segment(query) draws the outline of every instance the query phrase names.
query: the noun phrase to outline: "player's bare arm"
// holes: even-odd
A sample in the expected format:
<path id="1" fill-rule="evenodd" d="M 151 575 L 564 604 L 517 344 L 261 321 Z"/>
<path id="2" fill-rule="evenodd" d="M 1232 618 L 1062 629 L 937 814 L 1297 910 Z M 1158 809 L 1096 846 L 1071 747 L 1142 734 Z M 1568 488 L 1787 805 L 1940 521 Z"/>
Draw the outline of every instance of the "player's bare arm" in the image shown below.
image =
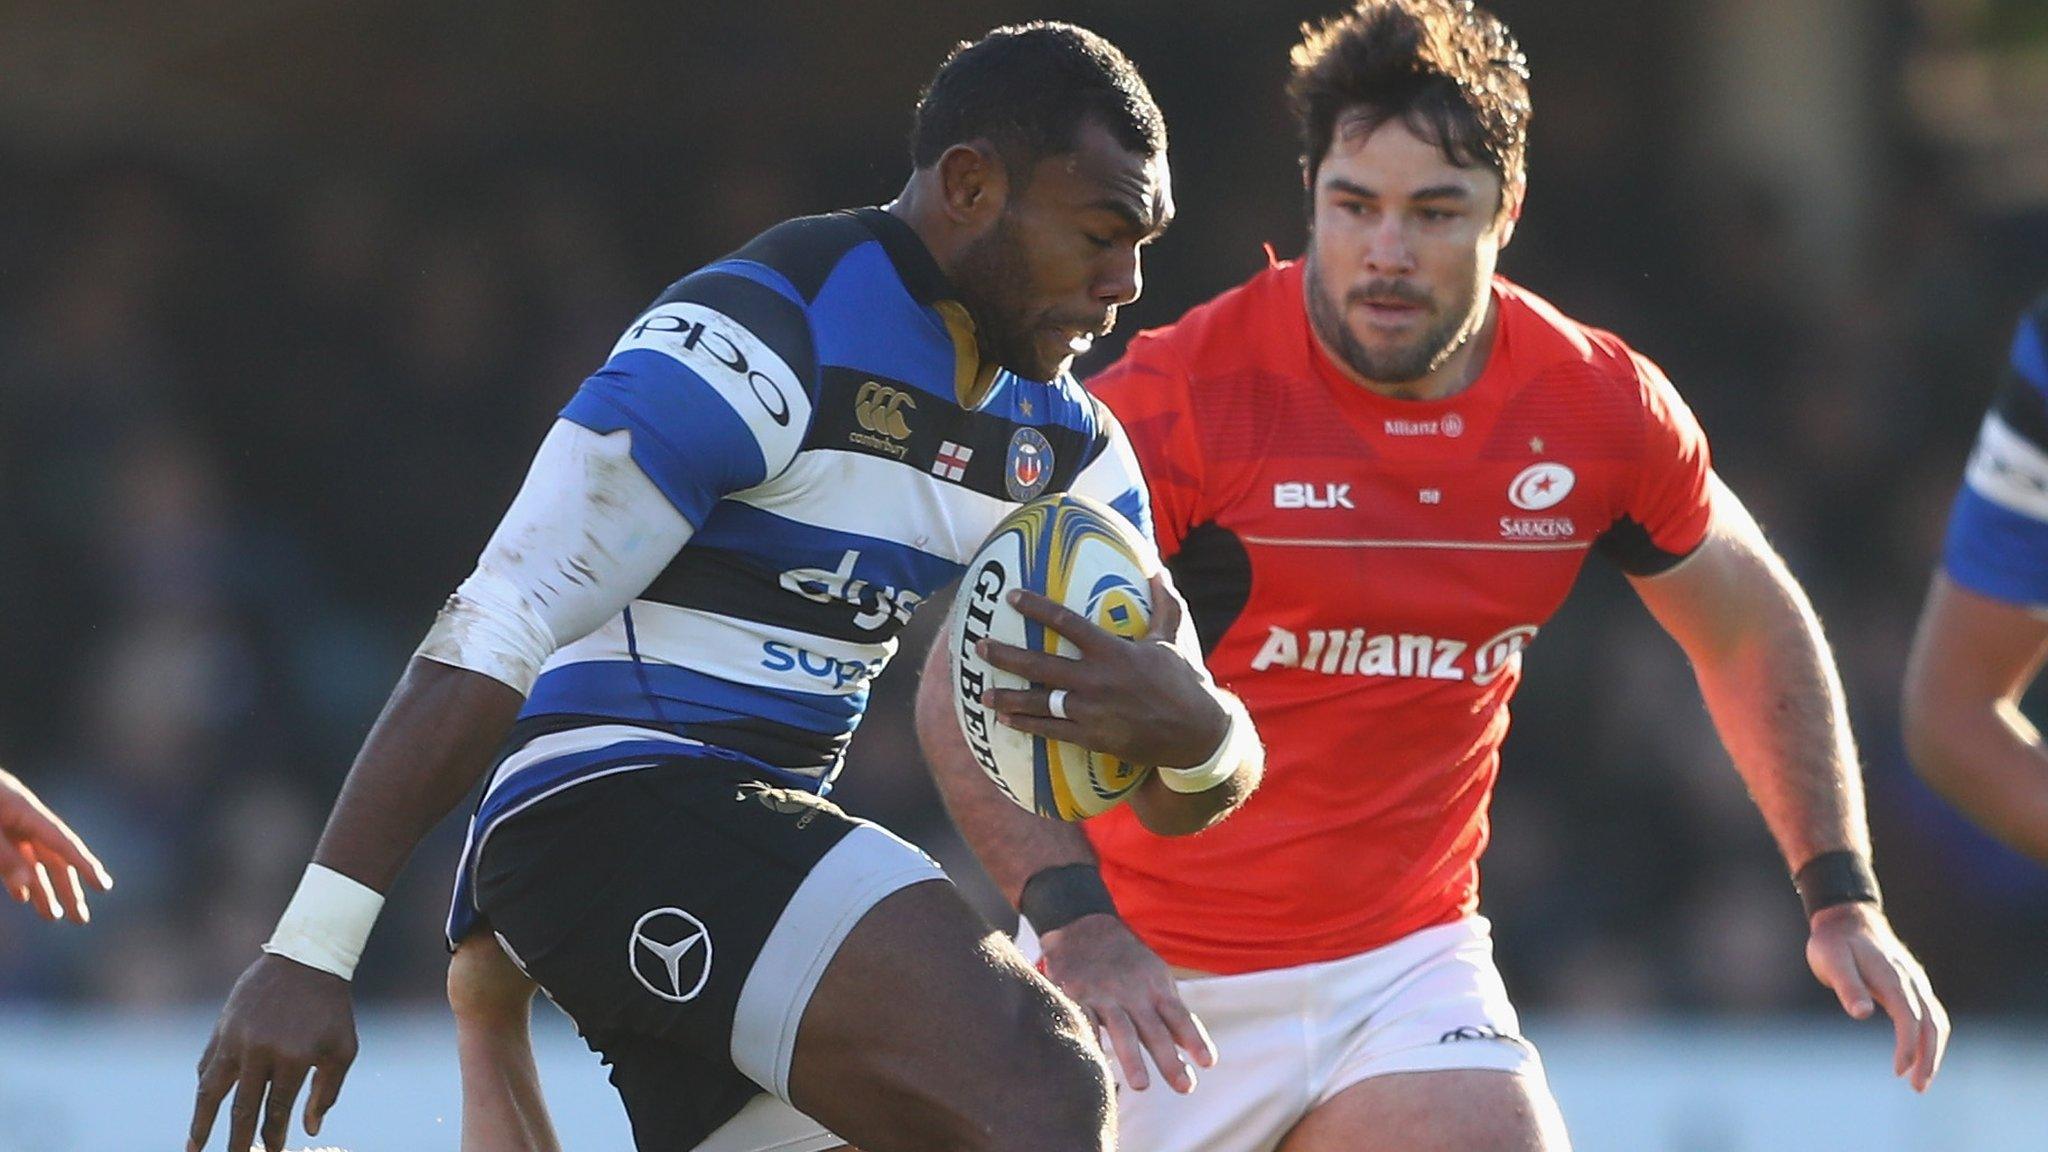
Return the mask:
<path id="1" fill-rule="evenodd" d="M 314 862 L 377 892 L 386 891 L 419 840 L 476 783 L 523 701 L 518 693 L 487 676 L 416 658 L 404 674 L 353 766 L 316 850 Z M 199 1065 L 199 1088 L 187 1146 L 195 1151 L 205 1145 L 219 1108 L 232 1090 L 227 1147 L 248 1148 L 260 1125 L 264 1148 L 283 1149 L 293 1105 L 310 1071 L 313 1083 L 303 1116 L 306 1132 L 316 1135 L 358 1049 L 348 980 L 274 953 L 259 957 L 235 984 Z"/>
<path id="2" fill-rule="evenodd" d="M 523 704 L 525 691 L 554 646 L 587 633 L 629 601 L 678 550 L 690 531 L 630 460 L 630 439 L 559 423 L 540 447 L 532 472 L 485 549 L 477 570 L 450 599 L 371 730 L 342 788 L 300 889 L 264 952 L 235 983 L 203 1057 L 188 1148 L 202 1148 L 231 1089 L 228 1147 L 248 1148 L 259 1124 L 266 1149 L 282 1149 L 298 1091 L 312 1075 L 304 1126 L 313 1135 L 336 1098 L 357 1048 L 349 979 L 387 889 L 425 833 L 454 807 L 482 775 Z"/>
<path id="3" fill-rule="evenodd" d="M 1949 1031 L 1949 1021 L 1918 962 L 1892 931 L 1867 872 L 1870 849 L 1860 775 L 1840 682 L 1818 620 L 1804 593 L 1736 496 L 1715 479 L 1713 528 L 1696 553 L 1663 575 L 1634 579 L 1635 588 L 1656 619 L 1687 653 L 1719 734 L 1792 870 L 1801 877 L 1812 910 L 1807 958 L 1816 978 L 1835 992 L 1845 1012 L 1861 1020 L 1881 1006 L 1893 1020 L 1896 1036 L 1894 1071 L 1922 1091 L 1939 1068 Z M 1829 889 L 1826 899 L 1814 900 L 1814 887 Z"/>
<path id="4" fill-rule="evenodd" d="M 1902 721 L 1907 748 L 1915 768 L 1928 783 L 1994 836 L 2038 861 L 2048 863 L 2048 755 L 2040 734 L 2019 710 L 2019 699 L 2048 657 L 2048 621 L 2035 611 L 1972 591 L 1938 573 L 1923 610 L 1907 667 L 1902 698 Z"/>
<path id="5" fill-rule="evenodd" d="M 18 778 L 0 769 L 0 878 L 12 899 L 30 906 L 45 920 L 68 919 L 81 924 L 89 922 L 90 914 L 84 892 L 84 883 L 103 893 L 112 887 L 112 877 L 79 837 Z"/>
<path id="6" fill-rule="evenodd" d="M 935 643 L 924 666 L 917 699 L 916 725 L 924 754 L 951 818 L 1011 905 L 1032 910 L 1042 949 L 1045 975 L 1084 1009 L 1120 1066 L 1124 1082 L 1141 1091 L 1151 1084 L 1144 1052 L 1176 1091 L 1189 1092 L 1196 1082 L 1189 1065 L 1212 1066 L 1217 1058 L 1205 1029 L 1182 1002 L 1169 967 L 1124 924 L 1095 870 L 1096 856 L 1077 825 L 1035 817 L 1001 795 L 975 762 L 956 723 L 948 687 L 952 671 L 947 646 Z M 1148 801 L 1143 789 L 1131 800 L 1135 807 Z"/>

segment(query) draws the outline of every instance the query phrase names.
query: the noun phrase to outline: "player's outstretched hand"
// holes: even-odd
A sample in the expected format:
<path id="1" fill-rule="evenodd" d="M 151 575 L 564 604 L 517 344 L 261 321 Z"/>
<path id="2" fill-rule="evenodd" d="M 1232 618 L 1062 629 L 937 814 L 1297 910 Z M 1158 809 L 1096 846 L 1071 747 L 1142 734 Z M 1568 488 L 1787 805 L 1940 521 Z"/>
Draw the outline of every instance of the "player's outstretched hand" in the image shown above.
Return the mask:
<path id="1" fill-rule="evenodd" d="M 1043 968 L 1048 978 L 1081 1006 L 1107 1041 L 1129 1087 L 1142 1092 L 1151 1084 L 1143 1053 L 1147 1053 L 1170 1085 L 1181 1094 L 1194 1090 L 1196 1078 L 1189 1062 L 1207 1068 L 1217 1061 L 1213 1045 L 1201 1021 L 1183 1004 L 1169 967 L 1115 916 L 1094 913 L 1042 936 Z"/>
<path id="2" fill-rule="evenodd" d="M 1806 951 L 1808 962 L 1819 981 L 1835 992 L 1845 1012 L 1857 1019 L 1868 1019 L 1879 1006 L 1892 1018 L 1896 1036 L 1894 1075 L 1908 1077 L 1915 1091 L 1925 1091 L 1938 1070 L 1950 1034 L 1950 1021 L 1919 962 L 1894 933 L 1880 907 L 1874 904 L 1858 902 L 1831 906 L 1814 914 Z"/>
<path id="3" fill-rule="evenodd" d="M 256 1135 L 260 1115 L 262 1147 L 274 1152 L 284 1149 L 293 1104 L 310 1071 L 313 1079 L 303 1119 L 308 1136 L 316 1135 L 358 1050 L 349 982 L 274 954 L 261 955 L 235 983 L 198 1067 L 198 1092 L 186 1149 L 197 1152 L 205 1147 L 219 1109 L 232 1088 L 235 1097 L 229 1112 L 227 1149 L 248 1149 Z"/>
<path id="4" fill-rule="evenodd" d="M 0 769 L 0 878 L 13 900 L 31 905 L 45 920 L 70 919 L 82 924 L 91 919 L 81 880 L 101 892 L 111 889 L 112 877 L 83 841 L 20 780 Z"/>
<path id="5" fill-rule="evenodd" d="M 1220 745 L 1229 731 L 1229 717 L 1205 683 L 1195 662 L 1200 656 L 1183 652 L 1174 642 L 1181 623 L 1181 606 L 1162 578 L 1150 581 L 1154 615 L 1148 633 L 1131 641 L 1121 638 L 1049 598 L 1020 589 L 1010 593 L 1010 602 L 1023 615 L 1042 624 L 1074 644 L 1078 658 L 1036 652 L 984 639 L 978 651 L 992 666 L 1025 677 L 1040 686 L 1027 689 L 990 689 L 983 698 L 1003 723 L 1018 730 L 1071 743 L 1133 763 L 1156 767 L 1191 767 L 1203 763 Z M 1063 691 L 1057 711 L 1051 697 Z"/>

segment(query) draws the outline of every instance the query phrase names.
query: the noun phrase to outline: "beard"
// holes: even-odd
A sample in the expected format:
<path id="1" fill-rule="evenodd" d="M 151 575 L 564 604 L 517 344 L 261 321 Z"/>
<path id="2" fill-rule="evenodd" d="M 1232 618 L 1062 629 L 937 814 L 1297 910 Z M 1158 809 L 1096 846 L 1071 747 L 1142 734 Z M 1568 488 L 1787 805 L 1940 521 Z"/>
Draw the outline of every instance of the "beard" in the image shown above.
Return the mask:
<path id="1" fill-rule="evenodd" d="M 1043 381 L 1056 377 L 1065 359 L 1046 364 L 1045 356 L 1032 339 L 1035 327 L 1029 314 L 1030 274 L 1027 254 L 1006 212 L 989 232 L 964 248 L 957 259 L 953 280 L 962 302 L 974 319 L 982 353 L 1002 367 L 1028 379 Z"/>
<path id="2" fill-rule="evenodd" d="M 1436 302 L 1419 290 L 1406 287 L 1395 281 L 1377 280 L 1345 289 L 1341 304 L 1325 289 L 1312 242 L 1306 259 L 1307 307 L 1312 327 L 1325 346 L 1359 377 L 1375 383 L 1406 384 L 1420 380 L 1442 366 L 1476 332 L 1478 311 L 1468 299 L 1464 308 L 1448 311 L 1405 343 L 1379 352 L 1368 349 L 1347 323 L 1348 306 L 1371 299 L 1391 297 L 1434 310 Z"/>

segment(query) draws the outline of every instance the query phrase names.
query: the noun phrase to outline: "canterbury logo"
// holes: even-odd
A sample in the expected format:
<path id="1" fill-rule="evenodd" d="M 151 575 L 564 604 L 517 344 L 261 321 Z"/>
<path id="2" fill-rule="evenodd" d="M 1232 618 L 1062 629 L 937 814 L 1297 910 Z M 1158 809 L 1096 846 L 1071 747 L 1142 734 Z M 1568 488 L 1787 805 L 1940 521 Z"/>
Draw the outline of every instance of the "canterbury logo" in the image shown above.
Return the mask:
<path id="1" fill-rule="evenodd" d="M 871 380 L 861 386 L 857 394 L 855 410 L 856 419 L 860 426 L 870 432 L 898 440 L 907 438 L 910 433 L 904 409 L 916 410 L 915 399 L 909 393 Z"/>

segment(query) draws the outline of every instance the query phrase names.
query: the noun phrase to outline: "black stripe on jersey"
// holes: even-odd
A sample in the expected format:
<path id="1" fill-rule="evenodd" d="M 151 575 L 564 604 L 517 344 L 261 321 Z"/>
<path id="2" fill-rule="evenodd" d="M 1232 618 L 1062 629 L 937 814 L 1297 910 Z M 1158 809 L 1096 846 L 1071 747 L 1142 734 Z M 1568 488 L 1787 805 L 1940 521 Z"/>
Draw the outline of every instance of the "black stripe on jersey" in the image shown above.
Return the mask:
<path id="1" fill-rule="evenodd" d="M 1179 552 L 1164 561 L 1186 600 L 1204 657 L 1211 655 L 1247 605 L 1251 588 L 1251 558 L 1237 534 L 1213 522 L 1194 526 L 1184 537 Z"/>
<path id="2" fill-rule="evenodd" d="M 1052 476 L 1043 491 L 1058 491 L 1069 487 L 1107 438 L 1063 426 L 1022 424 L 996 415 L 959 408 L 957 404 L 886 376 L 826 364 L 819 371 L 819 394 L 803 449 L 823 448 L 855 452 L 901 463 L 924 474 L 932 474 L 941 448 L 948 442 L 973 449 L 963 476 L 954 483 L 997 499 L 1010 500 L 1007 487 L 1010 448 L 1019 428 L 1030 427 L 1044 437 L 1053 452 Z"/>
<path id="3" fill-rule="evenodd" d="M 740 753 L 777 767 L 799 772 L 824 772 L 837 763 L 850 740 L 851 733 L 828 735 L 807 733 L 763 720 L 747 718 L 724 722 L 683 725 L 680 730 L 685 736 Z"/>
<path id="4" fill-rule="evenodd" d="M 884 602 L 891 590 L 868 586 L 837 590 L 851 595 L 850 599 L 817 600 L 782 586 L 783 575 L 817 590 L 839 578 L 835 572 L 772 573 L 755 566 L 740 553 L 695 545 L 684 548 L 639 598 L 661 603 L 855 643 L 883 643 L 897 635 L 907 621 L 908 608 L 898 614 L 896 604 Z"/>
<path id="5" fill-rule="evenodd" d="M 2035 447 L 2048 452 L 2048 399 L 2015 369 L 2008 367 L 1992 404 L 1992 410 L 2012 429 Z"/>
<path id="6" fill-rule="evenodd" d="M 851 211 L 796 218 L 771 227 L 725 258 L 761 263 L 787 278 L 807 303 L 814 300 L 831 273 L 850 250 L 875 238 Z"/>
<path id="7" fill-rule="evenodd" d="M 1623 516 L 1598 537 L 1594 547 L 1629 576 L 1653 576 L 1668 570 L 1689 556 L 1691 552 L 1680 554 L 1667 551 L 1656 545 L 1647 529 L 1633 517 Z"/>
<path id="8" fill-rule="evenodd" d="M 805 733 L 758 719 L 691 725 L 665 723 L 646 718 L 559 713 L 524 717 L 514 724 L 493 769 L 516 751 L 542 736 L 599 725 L 629 724 L 635 727 L 667 732 L 746 755 L 776 767 L 801 772 L 829 770 L 850 740 L 850 734 L 830 735 Z"/>
<path id="9" fill-rule="evenodd" d="M 679 302 L 698 303 L 726 315 L 753 334 L 784 360 L 816 401 L 816 354 L 808 316 L 803 308 L 772 288 L 734 273 L 708 270 L 695 273 L 671 285 L 648 309 Z M 650 322 L 644 317 L 626 332 L 629 337 L 640 335 L 641 326 Z M 733 365 L 743 375 L 746 365 Z M 677 326 L 671 319 L 666 327 Z"/>

